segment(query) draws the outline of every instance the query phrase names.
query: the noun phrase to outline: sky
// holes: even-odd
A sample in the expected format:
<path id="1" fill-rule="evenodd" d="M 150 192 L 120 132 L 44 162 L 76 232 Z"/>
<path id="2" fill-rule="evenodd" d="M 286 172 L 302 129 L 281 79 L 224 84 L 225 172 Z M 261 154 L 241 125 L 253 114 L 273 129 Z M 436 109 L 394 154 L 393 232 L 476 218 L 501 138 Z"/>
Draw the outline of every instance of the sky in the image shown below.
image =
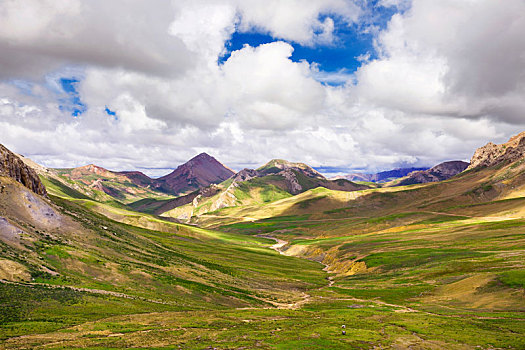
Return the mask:
<path id="1" fill-rule="evenodd" d="M 206 152 L 235 170 L 257 167 L 274 158 L 308 163 L 329 176 L 353 172 L 375 172 L 399 167 L 432 166 L 446 160 L 469 160 L 476 148 L 489 142 L 502 143 L 525 128 L 525 1 L 459 0 L 296 0 L 0 0 L 0 142 L 12 150 L 48 167 L 74 167 L 92 163 L 114 170 L 140 170 L 151 176 L 161 176 L 199 153 Z"/>

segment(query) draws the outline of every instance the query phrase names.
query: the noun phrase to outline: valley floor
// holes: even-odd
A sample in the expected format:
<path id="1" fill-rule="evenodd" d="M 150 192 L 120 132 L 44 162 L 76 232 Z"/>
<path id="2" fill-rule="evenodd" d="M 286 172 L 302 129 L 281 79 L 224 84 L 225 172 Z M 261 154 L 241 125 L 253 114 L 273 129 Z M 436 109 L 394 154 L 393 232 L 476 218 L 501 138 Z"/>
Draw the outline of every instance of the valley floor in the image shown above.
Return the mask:
<path id="1" fill-rule="evenodd" d="M 109 317 L 47 332 L 6 339 L 0 348 L 7 349 L 34 349 L 38 348 L 55 349 L 120 349 L 124 348 L 165 349 L 329 349 L 367 349 L 371 348 L 426 349 L 524 348 L 525 320 L 522 313 L 504 312 L 475 312 L 458 309 L 419 310 L 415 308 L 382 301 L 376 298 L 356 298 L 350 296 L 351 290 L 335 286 L 309 290 L 301 300 L 293 304 L 274 307 L 245 307 L 221 310 L 148 312 Z M 4 334 L 20 332 L 20 328 L 30 331 L 35 322 L 46 323 L 37 318 L 20 324 L 13 324 L 3 327 Z M 126 296 L 110 295 L 103 299 L 110 303 Z M 71 311 L 88 306 L 85 301 L 71 305 Z M 94 298 L 92 291 L 82 290 L 80 294 Z"/>

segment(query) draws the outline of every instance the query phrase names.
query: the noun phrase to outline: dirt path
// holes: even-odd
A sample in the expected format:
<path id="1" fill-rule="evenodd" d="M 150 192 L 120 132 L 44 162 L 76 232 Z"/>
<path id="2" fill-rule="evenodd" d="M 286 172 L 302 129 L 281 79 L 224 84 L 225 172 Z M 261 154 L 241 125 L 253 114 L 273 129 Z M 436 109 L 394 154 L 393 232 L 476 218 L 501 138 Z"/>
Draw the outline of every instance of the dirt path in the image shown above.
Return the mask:
<path id="1" fill-rule="evenodd" d="M 276 307 L 284 309 L 295 309 L 299 308 L 303 305 L 311 301 L 312 297 L 307 292 L 302 292 L 302 300 L 292 303 L 288 304 L 284 303 L 272 302 Z M 257 235 L 257 237 L 265 238 L 274 240 L 276 243 L 268 248 L 275 250 L 282 255 L 286 255 L 282 248 L 289 244 L 289 242 L 269 235 Z M 332 287 L 334 283 L 332 276 L 327 276 L 328 285 L 324 286 L 318 288 L 318 290 L 328 287 Z M 328 268 L 329 270 L 329 265 L 319 262 L 324 266 L 323 271 L 329 273 Z"/>

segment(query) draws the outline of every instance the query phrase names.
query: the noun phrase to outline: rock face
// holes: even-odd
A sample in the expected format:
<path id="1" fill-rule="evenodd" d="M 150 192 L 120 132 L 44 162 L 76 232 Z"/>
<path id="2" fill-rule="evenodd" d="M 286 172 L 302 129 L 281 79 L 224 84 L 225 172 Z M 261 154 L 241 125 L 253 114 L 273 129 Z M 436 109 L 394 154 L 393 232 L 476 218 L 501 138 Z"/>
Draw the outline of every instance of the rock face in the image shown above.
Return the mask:
<path id="1" fill-rule="evenodd" d="M 512 137 L 508 142 L 498 145 L 491 142 L 484 146 L 477 149 L 472 158 L 468 169 L 472 169 L 493 166 L 502 163 L 510 163 L 525 158 L 525 132 L 524 132 Z"/>
<path id="2" fill-rule="evenodd" d="M 36 172 L 28 166 L 17 156 L 9 150 L 0 144 L 0 175 L 10 177 L 21 183 L 26 187 L 38 195 L 47 196 L 47 192 L 45 187 L 40 180 Z"/>
<path id="3" fill-rule="evenodd" d="M 435 182 L 446 180 L 464 171 L 470 164 L 462 161 L 450 161 L 448 162 L 441 163 L 428 170 L 422 171 L 417 171 L 409 174 L 407 178 L 401 180 L 396 186 L 400 186 L 413 184 Z"/>
<path id="4" fill-rule="evenodd" d="M 234 172 L 206 153 L 202 153 L 180 166 L 171 173 L 154 181 L 152 187 L 168 193 L 176 194 L 179 193 L 184 193 L 224 181 L 234 175 Z"/>

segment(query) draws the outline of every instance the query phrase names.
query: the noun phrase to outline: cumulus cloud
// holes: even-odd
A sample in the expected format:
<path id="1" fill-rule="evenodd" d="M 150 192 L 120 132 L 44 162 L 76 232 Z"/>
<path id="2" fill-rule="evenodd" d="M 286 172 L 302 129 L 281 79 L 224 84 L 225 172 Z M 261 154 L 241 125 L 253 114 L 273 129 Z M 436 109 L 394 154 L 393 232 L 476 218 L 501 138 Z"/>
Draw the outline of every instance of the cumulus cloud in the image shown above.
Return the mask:
<path id="1" fill-rule="evenodd" d="M 246 31 L 261 29 L 270 33 L 275 37 L 307 45 L 311 45 L 317 42 L 331 42 L 333 38 L 334 22 L 330 16 L 335 16 L 348 23 L 352 23 L 357 20 L 361 11 L 352 1 L 344 0 L 312 0 L 308 1 L 294 0 L 283 1 L 277 0 L 262 1 L 254 0 L 238 0 L 237 5 L 241 14 L 240 29 Z M 319 15 L 325 15 L 324 19 Z"/>
<path id="2" fill-rule="evenodd" d="M 489 0 L 463 1 L 385 0 L 376 5 L 399 9 L 383 30 L 373 29 L 376 55 L 362 55 L 361 66 L 357 71 L 322 72 L 316 62 L 292 61 L 293 43 L 317 48 L 337 41 L 337 25 L 368 25 L 368 11 L 347 0 L 278 1 L 238 0 L 116 1 L 6 1 L 0 7 L 0 142 L 51 167 L 77 166 L 92 162 L 113 169 L 172 168 L 200 152 L 208 152 L 234 168 L 256 166 L 277 157 L 311 164 L 355 169 L 382 170 L 401 165 L 432 165 L 444 160 L 469 158 L 475 148 L 489 141 L 501 141 L 524 128 L 525 92 L 525 42 L 520 38 L 525 30 L 525 4 L 519 0 L 509 0 L 504 7 Z M 225 45 L 235 31 L 270 34 L 275 41 L 254 47 L 247 45 L 232 53 L 225 62 L 218 62 L 226 51 Z M 61 78 L 74 79 L 75 94 L 87 110 L 76 116 L 71 116 L 72 92 L 64 89 Z"/>
<path id="3" fill-rule="evenodd" d="M 381 32 L 377 39 L 379 58 L 368 63 L 357 72 L 360 94 L 374 103 L 411 112 L 478 118 L 488 116 L 510 123 L 518 124 L 523 122 L 525 83 L 525 41 L 521 38 L 525 28 L 525 3 L 520 0 L 510 0 L 503 6 L 491 0 L 467 1 L 444 1 L 418 0 L 413 2 L 411 9 L 403 14 L 398 14 L 393 17 L 385 31 Z"/>
<path id="4" fill-rule="evenodd" d="M 92 1 L 70 0 L 31 0 L 25 1 L 7 0 L 0 3 L 0 52 L 0 78 L 29 78 L 38 79 L 41 75 L 67 64 L 91 65 L 105 67 L 117 67 L 159 75 L 177 75 L 192 65 L 193 56 L 181 39 L 169 34 L 168 29 L 176 10 L 168 1 L 156 0 L 146 2 L 138 0 Z"/>

